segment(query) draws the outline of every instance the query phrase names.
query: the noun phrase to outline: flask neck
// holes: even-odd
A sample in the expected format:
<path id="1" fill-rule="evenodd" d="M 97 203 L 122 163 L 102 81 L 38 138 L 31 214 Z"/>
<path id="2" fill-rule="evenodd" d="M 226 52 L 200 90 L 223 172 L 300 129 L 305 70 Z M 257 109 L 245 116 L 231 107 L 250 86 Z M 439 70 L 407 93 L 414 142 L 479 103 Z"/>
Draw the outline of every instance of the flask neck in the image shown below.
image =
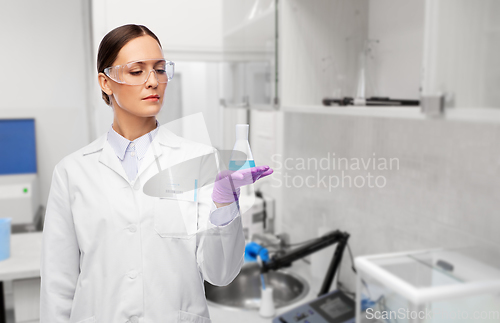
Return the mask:
<path id="1" fill-rule="evenodd" d="M 249 125 L 247 124 L 240 124 L 236 125 L 236 141 L 241 140 L 247 140 L 248 142 Z"/>

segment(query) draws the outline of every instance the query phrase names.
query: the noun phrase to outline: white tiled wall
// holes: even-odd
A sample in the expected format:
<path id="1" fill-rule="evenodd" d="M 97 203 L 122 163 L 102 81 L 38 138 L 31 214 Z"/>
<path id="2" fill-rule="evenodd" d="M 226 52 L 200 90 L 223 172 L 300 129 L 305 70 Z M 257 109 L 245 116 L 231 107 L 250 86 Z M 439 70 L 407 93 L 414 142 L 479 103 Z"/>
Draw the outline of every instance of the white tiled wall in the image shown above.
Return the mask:
<path id="1" fill-rule="evenodd" d="M 374 176 L 384 176 L 388 182 L 384 188 L 335 188 L 330 191 L 326 188 L 291 187 L 282 189 L 282 230 L 289 232 L 293 243 L 316 237 L 319 227 L 326 226 L 351 233 L 350 243 L 354 256 L 437 247 L 455 247 L 476 244 L 485 244 L 500 248 L 500 217 L 497 212 L 500 202 L 500 124 L 490 124 L 444 120 L 414 120 L 408 119 L 312 114 L 284 112 L 284 137 L 283 158 L 326 158 L 328 153 L 338 158 L 371 158 L 375 152 L 377 158 L 399 158 L 399 169 L 387 170 L 347 170 L 345 174 L 353 177 L 359 175 L 366 176 L 369 171 Z M 341 280 L 354 291 L 354 278 L 350 269 L 350 262 L 346 252 L 342 266 Z M 317 176 L 317 169 L 303 170 L 276 170 L 294 177 Z M 321 176 L 341 175 L 338 170 L 320 170 Z"/>

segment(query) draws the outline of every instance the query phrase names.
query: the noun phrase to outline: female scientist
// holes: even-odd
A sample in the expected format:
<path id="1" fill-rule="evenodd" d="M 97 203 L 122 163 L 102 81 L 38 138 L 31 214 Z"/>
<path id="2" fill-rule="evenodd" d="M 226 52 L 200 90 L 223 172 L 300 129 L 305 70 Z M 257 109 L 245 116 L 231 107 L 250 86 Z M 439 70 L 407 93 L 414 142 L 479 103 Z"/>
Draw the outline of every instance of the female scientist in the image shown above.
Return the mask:
<path id="1" fill-rule="evenodd" d="M 173 76 L 173 63 L 165 60 L 159 39 L 147 28 L 140 25 L 124 25 L 109 32 L 101 41 L 97 57 L 98 78 L 104 101 L 113 108 L 114 118 L 109 131 L 87 146 L 63 158 L 54 168 L 44 223 L 41 268 L 41 323 L 159 323 L 178 322 L 211 323 L 204 293 L 204 279 L 214 285 L 227 285 L 237 276 L 243 263 L 244 239 L 239 209 L 235 201 L 238 197 L 240 187 L 272 173 L 272 169 L 266 166 L 254 167 L 232 173 L 220 172 L 215 183 L 198 183 L 194 196 L 187 194 L 178 199 L 154 197 L 144 194 L 144 184 L 161 170 L 191 159 L 189 174 L 194 178 L 201 178 L 206 169 L 203 157 L 214 153 L 214 148 L 181 138 L 159 125 L 155 117 L 160 111 L 169 79 Z M 191 183 L 173 174 L 174 182 Z"/>

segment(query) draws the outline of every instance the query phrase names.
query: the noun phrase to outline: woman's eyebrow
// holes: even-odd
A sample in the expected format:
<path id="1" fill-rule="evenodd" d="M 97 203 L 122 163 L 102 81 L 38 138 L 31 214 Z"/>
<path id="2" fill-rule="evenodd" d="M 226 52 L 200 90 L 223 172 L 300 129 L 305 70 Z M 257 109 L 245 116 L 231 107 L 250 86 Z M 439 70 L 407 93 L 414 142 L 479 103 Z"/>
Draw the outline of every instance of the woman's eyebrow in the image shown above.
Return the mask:
<path id="1" fill-rule="evenodd" d="M 162 62 L 166 62 L 166 60 L 165 59 L 161 59 L 161 60 L 156 61 L 156 63 Z M 134 62 L 137 63 L 144 64 L 144 62 L 140 61 L 138 62 Z"/>

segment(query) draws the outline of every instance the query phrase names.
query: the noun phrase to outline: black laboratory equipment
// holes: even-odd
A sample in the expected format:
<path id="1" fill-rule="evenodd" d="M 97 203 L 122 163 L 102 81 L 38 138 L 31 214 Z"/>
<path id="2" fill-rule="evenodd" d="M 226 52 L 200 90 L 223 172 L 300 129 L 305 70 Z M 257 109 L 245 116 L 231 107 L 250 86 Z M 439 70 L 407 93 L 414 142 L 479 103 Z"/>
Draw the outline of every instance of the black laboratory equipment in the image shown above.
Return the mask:
<path id="1" fill-rule="evenodd" d="M 341 291 L 335 290 L 314 300 L 299 306 L 274 318 L 272 323 L 351 323 L 355 323 L 355 302 Z"/>
<path id="2" fill-rule="evenodd" d="M 339 290 L 329 292 L 333 280 L 342 259 L 343 253 L 346 247 L 349 237 L 349 233 L 335 230 L 320 237 L 302 246 L 287 252 L 282 255 L 273 255 L 269 261 L 262 263 L 262 267 L 261 271 L 264 273 L 269 271 L 291 266 L 292 262 L 297 260 L 336 243 L 337 245 L 317 299 L 297 307 L 273 319 L 272 323 L 339 323 L 344 322 L 349 323 L 354 322 L 355 312 L 355 302 Z"/>
<path id="3" fill-rule="evenodd" d="M 363 106 L 380 106 L 384 107 L 391 106 L 420 106 L 420 100 L 396 99 L 392 99 L 388 97 L 370 97 L 363 100 L 364 103 Z M 355 98 L 349 97 L 344 97 L 342 98 L 324 98 L 322 102 L 324 106 L 331 106 L 335 105 L 340 106 L 344 106 L 355 105 Z"/>

